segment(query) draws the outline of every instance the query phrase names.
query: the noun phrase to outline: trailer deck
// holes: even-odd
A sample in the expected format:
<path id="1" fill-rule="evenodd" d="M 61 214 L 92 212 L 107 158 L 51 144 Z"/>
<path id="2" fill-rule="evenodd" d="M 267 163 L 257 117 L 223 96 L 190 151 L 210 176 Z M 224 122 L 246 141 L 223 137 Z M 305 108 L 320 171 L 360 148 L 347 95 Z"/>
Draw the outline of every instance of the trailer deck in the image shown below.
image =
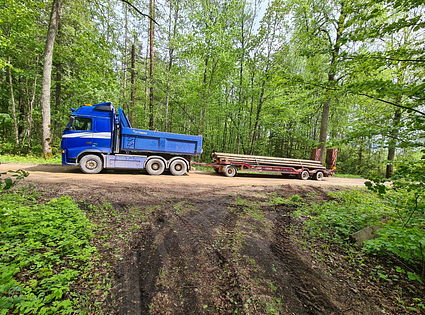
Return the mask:
<path id="1" fill-rule="evenodd" d="M 255 172 L 263 172 L 280 173 L 283 175 L 294 175 L 306 181 L 309 178 L 313 178 L 317 180 L 321 180 L 325 177 L 334 175 L 334 161 L 330 169 L 323 166 L 321 162 L 316 160 L 311 160 L 295 159 L 275 157 L 257 156 L 226 153 L 215 152 L 211 155 L 214 159 L 214 163 L 191 163 L 195 165 L 202 165 L 212 167 L 217 173 L 221 173 L 228 177 L 233 177 L 237 174 L 238 168 L 240 171 Z M 331 155 L 336 158 L 336 150 L 332 149 L 328 149 L 332 150 Z"/>

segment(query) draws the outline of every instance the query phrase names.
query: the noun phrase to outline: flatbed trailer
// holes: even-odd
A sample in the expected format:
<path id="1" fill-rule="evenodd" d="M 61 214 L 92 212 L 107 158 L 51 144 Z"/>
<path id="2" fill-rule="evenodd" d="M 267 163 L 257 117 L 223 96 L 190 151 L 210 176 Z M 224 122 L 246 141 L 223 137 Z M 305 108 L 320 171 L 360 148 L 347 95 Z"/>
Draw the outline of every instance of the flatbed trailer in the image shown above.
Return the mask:
<path id="1" fill-rule="evenodd" d="M 328 149 L 326 161 L 327 167 L 323 166 L 321 162 L 317 160 L 312 160 L 294 159 L 275 157 L 257 156 L 215 152 L 211 155 L 214 159 L 214 163 L 196 163 L 192 162 L 193 165 L 200 165 L 212 167 L 215 172 L 223 174 L 228 177 L 233 177 L 237 174 L 238 170 L 249 172 L 258 172 L 279 173 L 283 175 L 294 175 L 301 179 L 305 180 L 312 178 L 319 181 L 326 177 L 334 175 L 336 157 L 337 149 Z M 313 149 L 312 156 L 318 159 L 318 149 Z"/>

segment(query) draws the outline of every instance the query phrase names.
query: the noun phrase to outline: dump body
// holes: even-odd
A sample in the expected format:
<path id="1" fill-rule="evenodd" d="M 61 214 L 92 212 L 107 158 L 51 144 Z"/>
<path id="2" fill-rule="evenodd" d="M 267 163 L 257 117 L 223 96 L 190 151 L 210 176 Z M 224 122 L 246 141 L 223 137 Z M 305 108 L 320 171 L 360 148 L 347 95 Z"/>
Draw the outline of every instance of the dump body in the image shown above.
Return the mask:
<path id="1" fill-rule="evenodd" d="M 202 150 L 202 136 L 195 136 L 162 132 L 128 128 L 122 128 L 121 135 L 122 133 L 121 142 L 121 150 L 128 152 L 156 152 L 174 154 L 196 155 L 200 155 Z"/>
<path id="2" fill-rule="evenodd" d="M 202 151 L 202 136 L 197 136 L 154 131 L 132 128 L 128 119 L 122 109 L 114 107 L 111 102 L 81 106 L 77 111 L 73 110 L 70 121 L 62 136 L 62 165 L 79 165 L 85 173 L 97 173 L 104 168 L 144 169 L 148 166 L 152 167 L 149 171 L 162 173 L 166 169 L 172 168 L 177 172 L 189 171 L 191 157 L 200 155 Z M 153 158 L 156 163 L 149 163 Z M 88 154 L 92 158 L 87 158 Z M 83 167 L 81 161 L 85 164 Z"/>
<path id="3" fill-rule="evenodd" d="M 333 157 L 333 165 L 329 168 L 324 167 L 320 161 L 314 160 L 293 159 L 285 158 L 247 155 L 224 153 L 215 152 L 211 154 L 214 159 L 214 163 L 192 163 L 194 164 L 210 166 L 218 173 L 222 173 L 228 177 L 232 177 L 236 175 L 238 170 L 244 171 L 280 173 L 283 175 L 295 175 L 303 179 L 313 178 L 319 180 L 321 180 L 327 176 L 333 175 L 335 165 L 336 153 L 336 149 L 328 149 L 329 154 Z"/>

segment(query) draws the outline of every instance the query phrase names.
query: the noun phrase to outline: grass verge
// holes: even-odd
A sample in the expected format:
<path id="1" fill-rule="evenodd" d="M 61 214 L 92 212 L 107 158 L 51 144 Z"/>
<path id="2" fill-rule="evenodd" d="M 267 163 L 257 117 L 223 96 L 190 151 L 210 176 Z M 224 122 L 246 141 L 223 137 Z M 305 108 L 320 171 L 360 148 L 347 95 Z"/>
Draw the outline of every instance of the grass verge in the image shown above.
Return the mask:
<path id="1" fill-rule="evenodd" d="M 0 156 L 0 163 L 21 163 L 42 164 L 61 164 L 61 157 L 60 155 L 54 156 L 51 158 L 46 159 L 41 157 L 29 155 L 24 156 L 5 154 Z"/>

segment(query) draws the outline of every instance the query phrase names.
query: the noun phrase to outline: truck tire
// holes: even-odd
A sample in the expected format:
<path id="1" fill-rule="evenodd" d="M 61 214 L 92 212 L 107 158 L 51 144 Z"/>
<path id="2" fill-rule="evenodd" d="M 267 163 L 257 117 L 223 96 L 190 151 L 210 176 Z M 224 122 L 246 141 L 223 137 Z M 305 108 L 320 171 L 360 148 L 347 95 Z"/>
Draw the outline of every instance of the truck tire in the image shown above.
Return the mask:
<path id="1" fill-rule="evenodd" d="M 317 171 L 314 175 L 314 179 L 320 181 L 322 181 L 324 177 L 324 173 L 321 171 Z"/>
<path id="2" fill-rule="evenodd" d="M 150 159 L 146 164 L 146 168 L 147 172 L 151 175 L 160 175 L 164 172 L 165 168 L 165 164 L 161 159 L 153 158 L 154 159 Z"/>
<path id="3" fill-rule="evenodd" d="M 89 174 L 96 174 L 102 171 L 103 167 L 103 162 L 101 158 L 99 156 L 95 155 L 84 155 L 79 162 L 79 166 L 82 172 Z"/>
<path id="4" fill-rule="evenodd" d="M 170 172 L 175 176 L 180 176 L 184 175 L 187 171 L 187 164 L 182 160 L 179 159 L 172 161 L 169 168 Z"/>
<path id="5" fill-rule="evenodd" d="M 310 176 L 309 172 L 307 170 L 303 170 L 299 176 L 300 179 L 304 180 L 308 180 Z"/>
<path id="6" fill-rule="evenodd" d="M 227 177 L 234 177 L 237 173 L 237 168 L 235 166 L 231 165 L 227 165 L 224 169 L 224 175 Z"/>

